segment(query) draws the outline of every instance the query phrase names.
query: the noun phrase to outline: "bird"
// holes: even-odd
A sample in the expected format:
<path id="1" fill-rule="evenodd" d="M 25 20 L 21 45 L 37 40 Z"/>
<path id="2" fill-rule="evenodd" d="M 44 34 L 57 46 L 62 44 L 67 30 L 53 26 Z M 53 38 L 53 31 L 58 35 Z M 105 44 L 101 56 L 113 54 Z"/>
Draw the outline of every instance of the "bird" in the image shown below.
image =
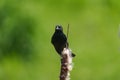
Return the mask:
<path id="1" fill-rule="evenodd" d="M 61 55 L 64 48 L 68 48 L 69 44 L 67 41 L 67 37 L 66 36 L 63 32 L 63 27 L 60 25 L 56 25 L 54 34 L 53 35 L 51 39 L 51 43 L 52 43 L 56 51 L 59 55 Z M 76 54 L 72 53 L 72 57 L 75 57 L 75 55 Z"/>

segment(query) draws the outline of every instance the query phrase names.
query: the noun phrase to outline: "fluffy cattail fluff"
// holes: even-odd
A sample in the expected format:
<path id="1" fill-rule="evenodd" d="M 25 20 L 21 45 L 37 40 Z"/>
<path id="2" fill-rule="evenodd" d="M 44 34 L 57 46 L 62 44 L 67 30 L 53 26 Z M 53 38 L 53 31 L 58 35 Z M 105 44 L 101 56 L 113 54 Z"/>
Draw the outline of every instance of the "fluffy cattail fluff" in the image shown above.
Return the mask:
<path id="1" fill-rule="evenodd" d="M 72 69 L 73 66 L 72 63 L 73 65 L 72 60 L 73 56 L 72 58 L 72 53 L 70 49 L 68 48 L 64 48 L 62 52 L 61 59 L 61 69 L 60 76 L 60 80 L 70 80 L 70 72 Z"/>

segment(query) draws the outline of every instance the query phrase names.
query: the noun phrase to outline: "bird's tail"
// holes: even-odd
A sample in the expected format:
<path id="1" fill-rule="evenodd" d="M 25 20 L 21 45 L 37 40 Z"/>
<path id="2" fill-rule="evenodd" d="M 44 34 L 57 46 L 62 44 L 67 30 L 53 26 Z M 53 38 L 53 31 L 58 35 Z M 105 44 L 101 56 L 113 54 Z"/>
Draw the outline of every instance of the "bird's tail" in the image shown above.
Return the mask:
<path id="1" fill-rule="evenodd" d="M 76 56 L 73 52 L 72 55 L 72 57 L 75 57 Z"/>

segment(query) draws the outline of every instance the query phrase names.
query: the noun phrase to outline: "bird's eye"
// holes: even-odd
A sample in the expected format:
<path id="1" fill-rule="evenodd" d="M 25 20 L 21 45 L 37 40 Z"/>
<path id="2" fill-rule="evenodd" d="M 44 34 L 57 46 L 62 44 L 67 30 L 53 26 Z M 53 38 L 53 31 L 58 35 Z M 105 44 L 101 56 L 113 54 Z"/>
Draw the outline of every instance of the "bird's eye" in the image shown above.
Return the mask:
<path id="1" fill-rule="evenodd" d="M 60 26 L 57 28 L 62 28 Z"/>

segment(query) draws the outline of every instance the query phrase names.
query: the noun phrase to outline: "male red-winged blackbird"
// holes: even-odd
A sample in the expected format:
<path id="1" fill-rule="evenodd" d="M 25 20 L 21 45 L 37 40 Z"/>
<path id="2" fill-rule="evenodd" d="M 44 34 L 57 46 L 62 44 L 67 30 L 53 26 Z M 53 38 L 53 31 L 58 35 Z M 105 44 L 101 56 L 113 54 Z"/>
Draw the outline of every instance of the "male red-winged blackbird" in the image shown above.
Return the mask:
<path id="1" fill-rule="evenodd" d="M 55 31 L 52 37 L 51 42 L 54 46 L 55 49 L 60 56 L 62 52 L 65 47 L 68 47 L 68 44 L 67 39 L 64 33 L 63 34 L 63 30 L 62 26 L 58 25 L 55 27 Z M 74 57 L 76 55 L 72 53 L 72 57 Z"/>

